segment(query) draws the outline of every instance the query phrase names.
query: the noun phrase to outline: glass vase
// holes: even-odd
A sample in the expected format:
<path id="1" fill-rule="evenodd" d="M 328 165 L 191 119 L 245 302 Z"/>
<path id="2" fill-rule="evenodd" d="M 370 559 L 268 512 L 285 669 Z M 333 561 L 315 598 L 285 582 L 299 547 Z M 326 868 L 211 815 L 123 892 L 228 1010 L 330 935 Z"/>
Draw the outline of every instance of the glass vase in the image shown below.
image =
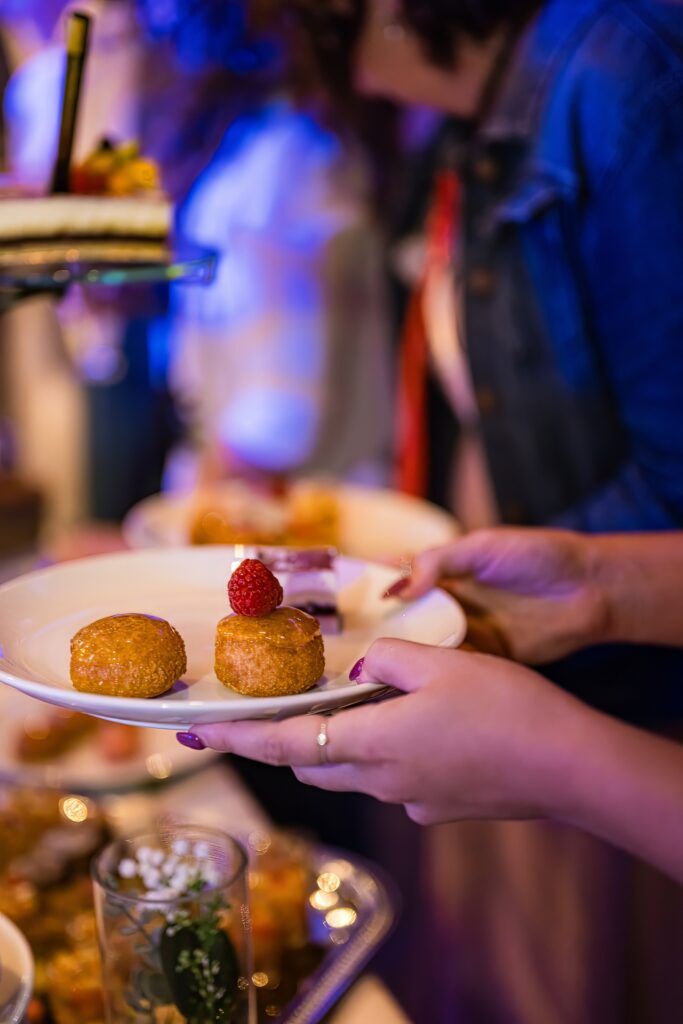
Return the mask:
<path id="1" fill-rule="evenodd" d="M 160 826 L 155 832 L 112 843 L 101 852 L 93 864 L 93 879 L 107 1024 L 251 1024 L 255 1021 L 252 976 L 252 959 L 246 852 L 236 840 L 218 831 L 187 826 Z"/>

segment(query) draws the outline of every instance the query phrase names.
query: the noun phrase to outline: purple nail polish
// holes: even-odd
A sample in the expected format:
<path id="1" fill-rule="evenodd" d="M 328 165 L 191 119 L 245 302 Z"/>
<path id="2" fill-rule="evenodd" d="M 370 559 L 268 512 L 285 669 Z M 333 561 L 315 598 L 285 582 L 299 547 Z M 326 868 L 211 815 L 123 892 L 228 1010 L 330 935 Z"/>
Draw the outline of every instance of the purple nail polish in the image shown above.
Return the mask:
<path id="1" fill-rule="evenodd" d="M 408 586 L 410 582 L 410 577 L 402 577 L 397 580 L 387 589 L 383 595 L 383 598 L 387 599 L 399 596 Z"/>
<path id="2" fill-rule="evenodd" d="M 363 657 L 356 662 L 350 671 L 349 675 L 350 681 L 356 681 L 361 674 L 363 669 L 365 658 Z"/>
<path id="3" fill-rule="evenodd" d="M 196 734 L 189 732 L 181 732 L 176 734 L 177 741 L 182 745 L 191 749 L 199 751 L 206 749 L 206 744 Z"/>

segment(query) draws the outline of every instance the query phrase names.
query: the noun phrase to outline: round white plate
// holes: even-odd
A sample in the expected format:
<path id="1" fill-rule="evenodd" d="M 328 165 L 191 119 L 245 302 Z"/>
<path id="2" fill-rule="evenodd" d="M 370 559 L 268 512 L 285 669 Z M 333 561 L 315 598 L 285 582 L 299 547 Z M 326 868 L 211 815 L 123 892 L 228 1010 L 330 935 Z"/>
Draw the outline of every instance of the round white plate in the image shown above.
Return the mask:
<path id="1" fill-rule="evenodd" d="M 390 490 L 343 484 L 324 488 L 334 493 L 338 501 L 340 518 L 340 550 L 342 554 L 371 561 L 395 561 L 428 548 L 448 543 L 458 534 L 457 522 L 448 512 L 425 501 Z M 190 542 L 190 525 L 199 500 L 193 495 L 160 494 L 144 500 L 132 509 L 123 523 L 124 538 L 130 547 L 137 548 L 184 546 Z M 217 508 L 235 496 L 244 494 L 244 485 L 238 482 L 228 482 L 215 488 L 215 501 Z M 211 500 L 203 499 L 202 505 L 212 504 Z"/>
<path id="2" fill-rule="evenodd" d="M 96 716 L 138 725 L 181 730 L 193 724 L 291 715 L 329 710 L 379 690 L 374 684 L 350 684 L 347 673 L 376 637 L 389 636 L 437 645 L 458 645 L 466 632 L 465 616 L 457 603 L 442 591 L 434 591 L 412 604 L 381 600 L 383 591 L 396 577 L 396 570 L 342 557 L 337 560 L 340 608 L 344 616 L 344 631 L 338 636 L 325 636 L 326 673 L 317 686 L 304 694 L 274 698 L 245 698 L 221 686 L 213 671 L 215 625 L 229 610 L 225 588 L 235 549 L 216 546 L 119 553 L 67 563 L 26 575 L 0 587 L 0 680 L 33 697 Z M 184 637 L 188 658 L 188 672 L 169 693 L 153 699 L 111 697 L 75 691 L 69 677 L 69 642 L 76 630 L 106 614 L 145 612 L 168 619 Z"/>
<path id="3" fill-rule="evenodd" d="M 0 686 L 0 781 L 29 786 L 98 794 L 136 788 L 159 781 L 173 780 L 202 768 L 218 755 L 210 751 L 196 752 L 183 747 L 177 743 L 173 734 L 165 730 L 145 729 L 139 731 L 138 748 L 132 757 L 122 760 L 110 760 L 103 755 L 96 732 L 87 735 L 62 755 L 45 762 L 27 763 L 16 758 L 17 737 L 24 721 L 51 714 L 50 709 L 43 703 L 7 687 Z"/>
<path id="4" fill-rule="evenodd" d="M 32 955 L 24 936 L 10 920 L 0 913 L 0 1020 L 5 1024 L 18 1024 L 22 1019 L 32 993 L 34 969 Z"/>

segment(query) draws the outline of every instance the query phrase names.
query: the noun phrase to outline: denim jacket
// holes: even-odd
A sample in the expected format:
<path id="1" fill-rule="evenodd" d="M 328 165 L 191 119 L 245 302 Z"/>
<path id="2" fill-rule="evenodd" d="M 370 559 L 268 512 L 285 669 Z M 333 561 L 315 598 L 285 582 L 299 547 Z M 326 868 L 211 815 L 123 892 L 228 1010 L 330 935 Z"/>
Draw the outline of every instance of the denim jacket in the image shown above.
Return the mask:
<path id="1" fill-rule="evenodd" d="M 465 165 L 464 285 L 467 344 L 484 440 L 502 516 L 507 522 L 556 523 L 590 531 L 667 529 L 683 525 L 683 5 L 653 0 L 548 0 L 520 43 L 509 67 L 501 100 L 480 131 Z"/>

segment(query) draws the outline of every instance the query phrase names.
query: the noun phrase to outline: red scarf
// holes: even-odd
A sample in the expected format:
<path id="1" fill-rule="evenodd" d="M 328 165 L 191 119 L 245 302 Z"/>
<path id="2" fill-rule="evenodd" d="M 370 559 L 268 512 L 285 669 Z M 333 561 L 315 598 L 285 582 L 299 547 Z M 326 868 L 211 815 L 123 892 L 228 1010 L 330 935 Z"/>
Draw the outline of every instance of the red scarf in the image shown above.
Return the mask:
<path id="1" fill-rule="evenodd" d="M 427 220 L 427 249 L 425 263 L 421 277 L 411 295 L 402 331 L 399 356 L 396 427 L 396 472 L 395 485 L 400 491 L 423 498 L 427 491 L 429 463 L 427 409 L 427 386 L 429 359 L 427 332 L 424 316 L 424 302 L 426 286 L 430 273 L 450 265 L 460 224 L 461 206 L 461 182 L 453 170 L 442 170 L 437 174 Z"/>

